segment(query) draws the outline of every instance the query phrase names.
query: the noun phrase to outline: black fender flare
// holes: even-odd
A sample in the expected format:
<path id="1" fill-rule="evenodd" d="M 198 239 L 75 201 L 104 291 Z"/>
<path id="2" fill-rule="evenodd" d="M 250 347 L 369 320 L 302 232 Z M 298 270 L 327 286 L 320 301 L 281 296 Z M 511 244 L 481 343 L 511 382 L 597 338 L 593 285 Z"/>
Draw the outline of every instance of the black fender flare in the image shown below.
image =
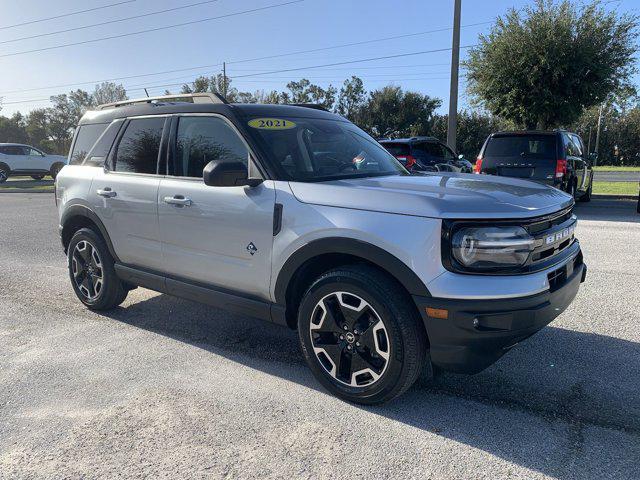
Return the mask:
<path id="1" fill-rule="evenodd" d="M 391 275 L 406 288 L 409 294 L 430 297 L 430 293 L 422 281 L 413 270 L 397 257 L 381 248 L 370 243 L 355 239 L 342 237 L 328 237 L 310 242 L 295 251 L 286 261 L 277 276 L 274 293 L 276 304 L 286 305 L 286 296 L 288 287 L 297 270 L 310 259 L 326 254 L 345 254 L 361 258 L 377 266 Z"/>
<path id="2" fill-rule="evenodd" d="M 111 240 L 103 223 L 95 212 L 94 212 L 87 206 L 80 204 L 76 204 L 66 208 L 61 217 L 60 224 L 61 236 L 65 227 L 77 217 L 84 217 L 92 221 L 98 228 L 112 256 L 117 263 L 119 261 L 112 244 Z"/>

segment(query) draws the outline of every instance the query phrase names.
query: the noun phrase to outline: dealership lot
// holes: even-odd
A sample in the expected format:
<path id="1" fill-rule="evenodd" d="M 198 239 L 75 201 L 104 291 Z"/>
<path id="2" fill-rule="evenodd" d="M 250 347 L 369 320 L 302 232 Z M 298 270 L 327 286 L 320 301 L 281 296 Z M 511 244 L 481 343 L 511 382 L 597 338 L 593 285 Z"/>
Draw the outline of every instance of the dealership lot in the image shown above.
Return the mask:
<path id="1" fill-rule="evenodd" d="M 57 222 L 52 194 L 0 193 L 0 478 L 121 476 L 200 477 L 407 478 L 489 478 L 502 477 L 525 478 L 640 478 L 640 271 L 640 218 L 632 201 L 600 200 L 578 205 L 578 232 L 590 272 L 575 301 L 552 325 L 513 350 L 493 366 L 475 377 L 444 375 L 433 385 L 418 385 L 396 401 L 381 407 L 364 408 L 347 404 L 325 393 L 314 380 L 299 352 L 295 332 L 142 289 L 134 290 L 122 307 L 105 315 L 89 312 L 76 300 L 68 281 L 65 261 L 57 235 Z"/>

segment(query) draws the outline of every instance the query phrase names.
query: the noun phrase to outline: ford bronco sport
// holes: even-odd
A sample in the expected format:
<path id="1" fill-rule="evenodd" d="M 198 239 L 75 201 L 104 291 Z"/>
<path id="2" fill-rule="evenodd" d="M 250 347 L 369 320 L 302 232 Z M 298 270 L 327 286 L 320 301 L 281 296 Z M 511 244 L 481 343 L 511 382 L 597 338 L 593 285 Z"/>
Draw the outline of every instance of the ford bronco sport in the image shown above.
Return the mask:
<path id="1" fill-rule="evenodd" d="M 121 304 L 130 290 L 138 286 L 220 307 L 297 329 L 304 357 L 316 377 L 330 392 L 350 401 L 371 404 L 390 400 L 409 388 L 422 371 L 431 372 L 433 367 L 456 372 L 477 373 L 492 364 L 510 348 L 548 324 L 571 303 L 587 273 L 575 232 L 572 196 L 545 185 L 511 178 L 450 173 L 411 176 L 381 145 L 344 118 L 309 106 L 228 104 L 214 93 L 117 102 L 86 113 L 77 128 L 69 159 L 55 181 L 61 240 L 67 256 L 71 283 L 79 300 L 92 310 L 106 310 Z"/>

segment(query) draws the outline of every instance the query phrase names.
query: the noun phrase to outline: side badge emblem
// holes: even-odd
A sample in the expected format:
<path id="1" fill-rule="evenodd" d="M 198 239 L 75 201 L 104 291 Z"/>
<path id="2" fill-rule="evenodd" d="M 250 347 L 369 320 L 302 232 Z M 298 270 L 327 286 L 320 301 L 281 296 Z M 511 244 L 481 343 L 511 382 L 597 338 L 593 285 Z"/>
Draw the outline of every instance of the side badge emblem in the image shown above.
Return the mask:
<path id="1" fill-rule="evenodd" d="M 246 250 L 253 256 L 258 250 L 256 246 L 252 242 L 247 245 Z"/>

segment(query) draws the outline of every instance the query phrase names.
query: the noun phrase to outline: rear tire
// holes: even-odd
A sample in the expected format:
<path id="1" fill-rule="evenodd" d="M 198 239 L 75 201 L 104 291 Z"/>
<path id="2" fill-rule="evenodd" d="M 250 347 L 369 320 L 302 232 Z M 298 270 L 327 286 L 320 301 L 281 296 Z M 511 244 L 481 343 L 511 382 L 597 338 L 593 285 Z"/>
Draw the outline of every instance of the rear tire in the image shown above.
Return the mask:
<path id="1" fill-rule="evenodd" d="M 7 164 L 1 163 L 0 164 L 0 184 L 6 182 L 10 174 L 10 169 Z"/>
<path id="2" fill-rule="evenodd" d="M 114 308 L 123 302 L 127 295 L 128 291 L 116 274 L 114 267 L 114 261 L 102 237 L 89 228 L 82 228 L 73 235 L 68 247 L 68 266 L 71 283 L 79 300 L 91 310 L 106 310 Z"/>
<path id="3" fill-rule="evenodd" d="M 372 267 L 363 265 L 355 265 L 337 268 L 326 272 L 311 285 L 303 297 L 298 314 L 298 333 L 304 357 L 317 380 L 331 393 L 345 400 L 362 404 L 379 404 L 390 400 L 404 393 L 417 379 L 428 359 L 426 334 L 410 297 L 394 280 L 384 273 Z"/>

